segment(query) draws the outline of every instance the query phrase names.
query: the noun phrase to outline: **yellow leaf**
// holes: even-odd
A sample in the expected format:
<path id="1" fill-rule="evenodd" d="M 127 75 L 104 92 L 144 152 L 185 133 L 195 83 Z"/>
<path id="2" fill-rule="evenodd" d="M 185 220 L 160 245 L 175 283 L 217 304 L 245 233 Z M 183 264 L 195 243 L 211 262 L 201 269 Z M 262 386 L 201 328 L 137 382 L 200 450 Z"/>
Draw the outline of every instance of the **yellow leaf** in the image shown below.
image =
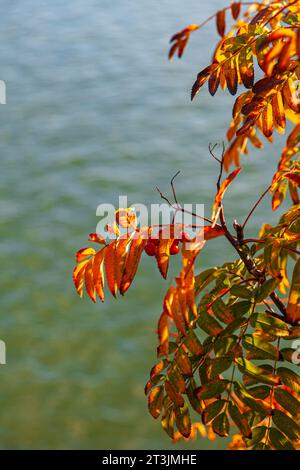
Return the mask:
<path id="1" fill-rule="evenodd" d="M 93 248 L 87 247 L 89 248 L 84 248 L 80 250 L 76 253 L 76 259 L 77 263 L 79 263 L 89 257 L 95 254 L 96 252 Z"/>

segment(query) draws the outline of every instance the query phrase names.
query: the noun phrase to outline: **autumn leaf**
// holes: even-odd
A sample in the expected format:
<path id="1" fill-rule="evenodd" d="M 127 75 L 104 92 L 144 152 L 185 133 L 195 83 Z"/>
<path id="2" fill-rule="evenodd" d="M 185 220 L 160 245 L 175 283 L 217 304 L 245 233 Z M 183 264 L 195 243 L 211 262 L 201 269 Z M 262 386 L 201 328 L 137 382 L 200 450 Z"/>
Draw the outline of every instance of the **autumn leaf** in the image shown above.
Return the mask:
<path id="1" fill-rule="evenodd" d="M 300 258 L 297 262 L 294 268 L 292 282 L 290 292 L 287 309 L 287 317 L 291 322 L 295 323 L 300 321 Z"/>
<path id="2" fill-rule="evenodd" d="M 216 22 L 217 30 L 220 36 L 223 37 L 225 33 L 225 29 L 226 25 L 225 18 L 226 13 L 224 9 L 219 11 L 218 10 L 216 17 Z"/>
<path id="3" fill-rule="evenodd" d="M 222 202 L 222 200 L 227 189 L 241 170 L 241 168 L 237 168 L 231 173 L 228 176 L 223 182 L 220 187 L 220 188 L 217 193 L 214 202 L 212 212 L 212 219 L 215 225 L 219 214 L 220 207 Z"/>

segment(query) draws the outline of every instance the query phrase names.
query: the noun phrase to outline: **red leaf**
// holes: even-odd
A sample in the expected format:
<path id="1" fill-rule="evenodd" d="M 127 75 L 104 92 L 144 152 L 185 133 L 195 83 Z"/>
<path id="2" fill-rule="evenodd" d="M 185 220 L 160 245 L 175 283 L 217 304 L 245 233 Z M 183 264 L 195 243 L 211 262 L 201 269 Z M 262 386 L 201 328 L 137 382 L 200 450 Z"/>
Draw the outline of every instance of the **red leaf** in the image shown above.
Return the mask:
<path id="1" fill-rule="evenodd" d="M 220 36 L 223 37 L 224 37 L 226 24 L 225 15 L 225 9 L 218 11 L 216 17 L 216 22 L 217 30 Z"/>

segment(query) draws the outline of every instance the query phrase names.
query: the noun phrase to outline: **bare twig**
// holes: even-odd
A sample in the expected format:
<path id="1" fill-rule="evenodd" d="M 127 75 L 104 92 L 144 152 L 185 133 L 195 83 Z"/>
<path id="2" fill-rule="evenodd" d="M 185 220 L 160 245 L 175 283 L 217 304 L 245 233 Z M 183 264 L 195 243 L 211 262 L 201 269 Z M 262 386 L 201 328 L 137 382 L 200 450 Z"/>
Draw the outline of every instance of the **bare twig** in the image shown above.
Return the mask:
<path id="1" fill-rule="evenodd" d="M 212 146 L 211 147 L 211 143 L 209 143 L 209 150 L 210 154 L 215 160 L 221 164 L 222 163 L 220 159 L 215 156 L 213 152 L 215 148 L 216 148 L 218 144 L 216 143 Z"/>
<path id="2" fill-rule="evenodd" d="M 253 213 L 264 197 L 269 191 L 271 187 L 271 185 L 268 186 L 268 187 L 263 193 L 254 205 L 246 218 L 242 226 L 243 230 L 245 226 Z"/>
<path id="3" fill-rule="evenodd" d="M 178 202 L 175 190 L 174 183 L 175 178 L 180 174 L 180 170 L 178 171 L 177 171 L 175 175 L 172 177 L 171 182 L 171 186 L 173 194 L 174 199 L 177 205 L 178 205 Z"/>
<path id="4" fill-rule="evenodd" d="M 195 213 L 187 210 L 183 208 L 179 205 L 174 207 L 174 206 L 170 200 L 166 197 L 158 187 L 156 187 L 156 188 L 160 195 L 162 199 L 166 201 L 175 211 L 179 211 L 193 216 L 194 217 L 199 218 L 209 223 L 210 224 L 212 224 L 212 220 L 208 218 Z M 221 228 L 220 225 L 217 224 L 218 227 Z"/>

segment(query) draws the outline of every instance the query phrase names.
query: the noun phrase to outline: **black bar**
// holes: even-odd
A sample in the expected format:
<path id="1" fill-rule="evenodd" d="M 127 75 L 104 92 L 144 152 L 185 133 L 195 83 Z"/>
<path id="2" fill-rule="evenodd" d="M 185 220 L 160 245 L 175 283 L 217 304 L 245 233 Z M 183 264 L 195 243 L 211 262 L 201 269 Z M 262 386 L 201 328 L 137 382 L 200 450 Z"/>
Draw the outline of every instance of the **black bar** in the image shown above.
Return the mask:
<path id="1" fill-rule="evenodd" d="M 183 468 L 186 464 L 192 469 L 207 466 L 207 470 L 220 465 L 220 469 L 227 465 L 240 470 L 246 468 L 251 468 L 255 470 L 254 466 L 258 464 L 261 469 L 261 465 L 271 465 L 275 463 L 278 465 L 287 465 L 291 466 L 295 461 L 296 466 L 299 461 L 298 456 L 295 451 L 290 452 L 287 456 L 285 451 L 209 451 L 201 450 L 195 451 L 175 450 L 87 450 L 52 450 L 54 451 L 42 450 L 4 450 L 0 451 L 0 459 L 1 465 L 5 464 L 32 465 L 36 465 L 42 469 L 44 464 L 48 467 L 65 465 L 69 468 L 96 468 L 121 467 L 125 469 L 147 468 L 150 469 L 154 467 L 167 468 Z"/>

